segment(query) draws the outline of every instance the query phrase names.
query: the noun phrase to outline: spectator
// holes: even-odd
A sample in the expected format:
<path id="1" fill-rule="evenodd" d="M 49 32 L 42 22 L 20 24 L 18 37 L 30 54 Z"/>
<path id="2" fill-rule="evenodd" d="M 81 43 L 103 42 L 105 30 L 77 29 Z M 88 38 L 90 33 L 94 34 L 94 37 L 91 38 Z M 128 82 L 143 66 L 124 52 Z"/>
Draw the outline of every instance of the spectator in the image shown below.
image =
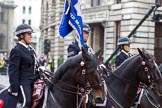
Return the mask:
<path id="1" fill-rule="evenodd" d="M 44 63 L 45 65 L 46 60 L 43 54 L 39 59 L 39 64 L 40 66 L 44 66 Z"/>

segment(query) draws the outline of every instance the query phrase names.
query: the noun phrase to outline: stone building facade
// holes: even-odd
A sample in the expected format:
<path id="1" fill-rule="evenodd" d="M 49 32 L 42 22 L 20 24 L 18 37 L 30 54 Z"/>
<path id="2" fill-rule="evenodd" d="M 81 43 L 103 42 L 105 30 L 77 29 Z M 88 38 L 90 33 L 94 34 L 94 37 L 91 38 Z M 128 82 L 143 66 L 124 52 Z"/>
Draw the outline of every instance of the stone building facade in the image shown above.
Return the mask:
<path id="1" fill-rule="evenodd" d="M 12 2 L 0 2 L 0 53 L 9 52 L 10 50 L 13 46 L 10 45 L 13 45 L 13 38 L 14 40 L 13 33 L 13 24 L 14 8 L 17 6 Z"/>
<path id="2" fill-rule="evenodd" d="M 103 53 L 104 61 L 106 61 L 114 51 L 117 47 L 117 41 L 120 36 L 128 36 L 131 32 L 138 24 L 146 14 L 150 10 L 152 5 L 155 5 L 156 0 L 82 0 L 83 6 L 82 4 L 83 10 L 83 21 L 89 24 L 91 28 L 92 32 L 90 38 L 88 42 L 96 52 L 99 48 L 103 48 Z M 60 55 L 63 55 L 65 60 L 67 55 L 67 47 L 70 42 L 74 40 L 75 36 L 75 33 L 72 33 L 68 36 L 63 39 L 59 35 L 58 30 L 59 24 L 61 20 L 63 10 L 64 0 L 42 0 L 42 9 L 41 32 L 42 32 L 41 37 L 42 37 L 41 41 L 46 38 L 51 39 L 51 51 L 49 56 L 57 60 Z M 137 54 L 137 48 L 144 48 L 156 57 L 158 63 L 162 62 L 162 35 L 161 31 L 162 23 L 160 22 L 152 22 L 152 13 L 137 30 L 131 38 L 132 42 L 131 46 L 132 48 L 130 53 Z M 158 8 L 160 13 L 161 8 L 162 7 Z M 42 49 L 43 52 L 43 46 Z"/>
<path id="3" fill-rule="evenodd" d="M 39 52 L 39 47 L 37 46 L 39 46 L 40 30 L 39 25 L 40 27 L 41 6 L 41 0 L 14 0 L 14 2 L 16 5 L 17 6 L 14 11 L 14 27 L 13 29 L 15 30 L 17 26 L 23 23 L 27 24 L 31 26 L 34 32 L 33 34 L 32 32 L 32 40 L 31 45 L 35 48 L 37 53 Z M 17 37 L 15 36 L 14 44 L 17 43 Z"/>

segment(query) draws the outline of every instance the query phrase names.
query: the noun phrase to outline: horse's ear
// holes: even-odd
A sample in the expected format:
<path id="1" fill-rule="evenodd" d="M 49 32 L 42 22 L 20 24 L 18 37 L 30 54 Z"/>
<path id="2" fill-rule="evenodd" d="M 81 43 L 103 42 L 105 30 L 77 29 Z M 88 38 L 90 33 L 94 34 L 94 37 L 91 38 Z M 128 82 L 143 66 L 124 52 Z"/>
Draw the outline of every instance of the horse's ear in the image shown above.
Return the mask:
<path id="1" fill-rule="evenodd" d="M 98 49 L 96 53 L 95 51 L 95 56 L 99 57 L 98 56 L 102 53 L 101 47 L 99 50 Z"/>
<path id="2" fill-rule="evenodd" d="M 141 50 L 138 48 L 137 48 L 139 53 L 141 56 L 141 57 L 145 58 L 144 50 L 145 49 Z"/>

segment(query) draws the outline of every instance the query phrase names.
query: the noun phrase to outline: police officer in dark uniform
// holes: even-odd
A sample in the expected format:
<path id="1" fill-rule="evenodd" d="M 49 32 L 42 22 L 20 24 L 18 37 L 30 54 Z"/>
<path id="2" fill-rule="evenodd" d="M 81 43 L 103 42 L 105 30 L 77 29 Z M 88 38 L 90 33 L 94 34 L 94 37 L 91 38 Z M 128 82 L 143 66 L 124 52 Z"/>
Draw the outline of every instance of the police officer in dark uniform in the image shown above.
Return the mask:
<path id="1" fill-rule="evenodd" d="M 121 65 L 125 60 L 132 56 L 133 55 L 128 52 L 130 52 L 130 48 L 131 40 L 127 37 L 121 37 L 118 41 L 118 43 L 117 43 L 121 49 L 120 54 L 119 52 L 119 56 L 118 54 L 115 61 L 115 66 L 117 67 Z M 137 95 L 132 105 L 132 107 L 138 107 L 136 106 L 140 103 L 143 92 L 143 89 L 139 88 L 138 87 L 139 92 L 138 90 Z"/>
<path id="2" fill-rule="evenodd" d="M 121 48 L 121 50 L 119 54 L 119 56 L 118 54 L 115 60 L 115 67 L 121 66 L 119 65 L 125 61 L 125 60 L 131 56 L 130 52 L 129 54 L 131 41 L 128 37 L 121 37 L 118 41 L 117 45 Z"/>
<path id="3" fill-rule="evenodd" d="M 79 42 L 79 40 L 78 35 L 77 37 L 74 42 L 73 42 L 69 45 L 67 50 L 68 52 L 68 57 L 71 57 L 76 55 L 81 51 L 81 47 L 78 42 Z M 83 26 L 84 37 L 85 47 L 86 51 L 93 53 L 93 52 L 92 48 L 88 45 L 87 46 L 88 37 L 89 39 L 89 34 L 91 31 L 89 25 L 84 23 Z"/>
<path id="4" fill-rule="evenodd" d="M 8 107 L 5 108 L 16 108 L 16 106 L 18 99 L 21 103 L 22 101 L 22 107 L 25 108 L 31 108 L 32 100 L 32 90 L 34 81 L 39 78 L 39 73 L 35 71 L 36 65 L 36 55 L 34 49 L 29 45 L 31 41 L 32 37 L 33 30 L 29 25 L 25 24 L 20 24 L 16 29 L 15 33 L 18 38 L 18 42 L 15 47 L 11 50 L 9 58 L 9 78 L 10 86 L 8 90 L 9 96 L 10 96 L 9 98 Z"/>

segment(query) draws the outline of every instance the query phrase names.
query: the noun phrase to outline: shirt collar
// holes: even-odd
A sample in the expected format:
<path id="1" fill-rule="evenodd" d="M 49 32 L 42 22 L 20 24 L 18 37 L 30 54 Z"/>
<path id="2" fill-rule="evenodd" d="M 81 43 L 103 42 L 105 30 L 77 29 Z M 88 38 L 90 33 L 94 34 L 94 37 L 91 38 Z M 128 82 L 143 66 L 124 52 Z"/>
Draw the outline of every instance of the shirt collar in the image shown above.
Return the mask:
<path id="1" fill-rule="evenodd" d="M 24 44 L 23 42 L 19 41 L 19 44 L 23 45 L 24 47 L 28 48 L 28 45 Z"/>
<path id="2" fill-rule="evenodd" d="M 128 56 L 129 56 L 129 53 L 128 53 L 123 50 L 120 51 L 124 53 Z"/>

